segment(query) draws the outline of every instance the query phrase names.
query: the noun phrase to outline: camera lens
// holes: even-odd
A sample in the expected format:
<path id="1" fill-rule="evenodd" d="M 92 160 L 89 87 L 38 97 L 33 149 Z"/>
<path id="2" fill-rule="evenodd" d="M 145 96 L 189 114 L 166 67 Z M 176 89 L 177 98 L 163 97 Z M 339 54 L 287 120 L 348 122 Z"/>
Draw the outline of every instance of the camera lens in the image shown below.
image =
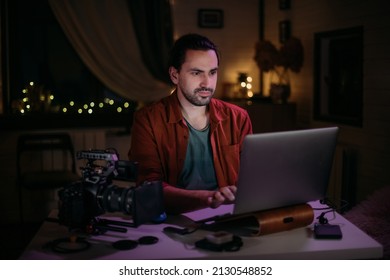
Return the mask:
<path id="1" fill-rule="evenodd" d="M 100 198 L 102 203 L 103 208 L 108 212 L 122 212 L 129 215 L 132 215 L 133 195 L 133 190 L 130 188 L 125 188 L 114 185 L 111 185 L 104 188 L 103 192 Z"/>

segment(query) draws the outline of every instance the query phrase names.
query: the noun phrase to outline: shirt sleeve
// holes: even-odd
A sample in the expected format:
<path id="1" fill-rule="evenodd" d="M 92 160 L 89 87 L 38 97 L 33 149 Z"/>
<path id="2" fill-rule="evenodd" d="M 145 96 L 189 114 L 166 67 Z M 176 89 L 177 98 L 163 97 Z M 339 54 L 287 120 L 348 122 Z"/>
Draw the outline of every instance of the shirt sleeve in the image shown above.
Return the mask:
<path id="1" fill-rule="evenodd" d="M 151 181 L 162 180 L 161 162 L 160 162 L 156 140 L 153 131 L 151 120 L 148 115 L 140 111 L 139 111 L 134 114 L 134 119 L 132 128 L 131 133 L 131 146 L 128 154 L 129 160 L 137 162 L 139 166 L 138 171 L 137 181 L 139 184 L 145 181 Z"/>

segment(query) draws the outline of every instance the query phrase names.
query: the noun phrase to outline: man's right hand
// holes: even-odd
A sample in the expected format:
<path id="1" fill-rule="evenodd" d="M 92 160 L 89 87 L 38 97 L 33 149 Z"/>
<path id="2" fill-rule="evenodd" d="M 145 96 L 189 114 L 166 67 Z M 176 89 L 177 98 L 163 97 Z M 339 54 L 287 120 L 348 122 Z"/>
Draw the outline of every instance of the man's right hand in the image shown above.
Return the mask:
<path id="1" fill-rule="evenodd" d="M 210 208 L 216 208 L 223 204 L 229 204 L 233 203 L 235 199 L 235 195 L 237 188 L 236 186 L 227 186 L 219 189 L 218 191 L 214 192 L 213 196 L 209 197 L 208 200 L 208 204 Z"/>

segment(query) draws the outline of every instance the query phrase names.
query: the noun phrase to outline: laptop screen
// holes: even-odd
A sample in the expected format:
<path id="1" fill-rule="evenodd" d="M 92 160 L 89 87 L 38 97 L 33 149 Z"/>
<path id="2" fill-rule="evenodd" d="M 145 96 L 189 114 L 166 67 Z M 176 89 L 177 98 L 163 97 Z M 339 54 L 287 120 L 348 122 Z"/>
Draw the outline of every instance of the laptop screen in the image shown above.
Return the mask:
<path id="1" fill-rule="evenodd" d="M 328 186 L 336 144 L 338 131 L 338 127 L 322 128 L 247 135 L 244 141 L 243 148 L 241 155 L 240 166 L 236 197 L 233 214 L 242 214 L 314 201 L 325 198 Z"/>

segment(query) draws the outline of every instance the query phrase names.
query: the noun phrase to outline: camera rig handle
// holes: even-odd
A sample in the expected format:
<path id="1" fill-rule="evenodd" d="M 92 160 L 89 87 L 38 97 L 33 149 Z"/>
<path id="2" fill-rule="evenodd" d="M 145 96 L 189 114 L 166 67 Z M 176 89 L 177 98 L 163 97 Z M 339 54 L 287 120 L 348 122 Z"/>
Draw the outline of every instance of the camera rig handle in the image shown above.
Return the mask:
<path id="1" fill-rule="evenodd" d="M 89 180 L 93 183 L 97 183 L 101 177 L 108 178 L 108 177 L 123 181 L 137 182 L 138 167 L 138 163 L 133 161 L 125 161 L 119 159 L 119 155 L 115 149 L 107 149 L 105 150 L 90 150 L 78 151 L 76 154 L 77 159 L 86 159 L 87 161 L 86 167 L 81 167 L 84 180 Z M 97 165 L 95 161 L 106 161 L 106 166 Z"/>

